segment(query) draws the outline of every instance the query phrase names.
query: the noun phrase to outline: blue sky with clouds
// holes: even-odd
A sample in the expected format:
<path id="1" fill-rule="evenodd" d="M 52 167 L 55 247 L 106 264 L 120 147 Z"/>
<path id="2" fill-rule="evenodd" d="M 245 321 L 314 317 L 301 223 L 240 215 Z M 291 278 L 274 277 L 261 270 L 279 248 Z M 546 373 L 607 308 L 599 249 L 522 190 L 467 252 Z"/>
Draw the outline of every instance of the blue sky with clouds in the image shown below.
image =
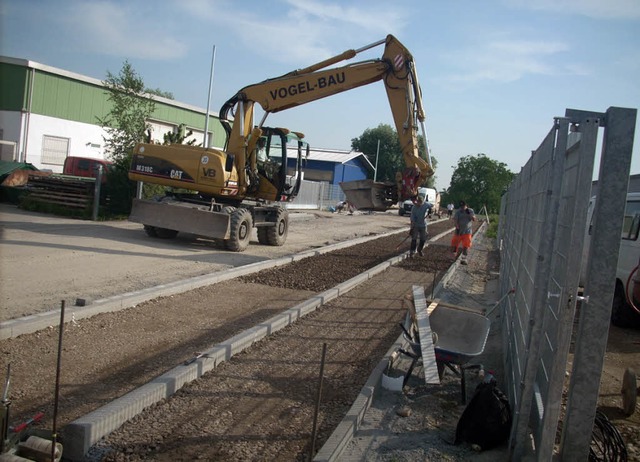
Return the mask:
<path id="1" fill-rule="evenodd" d="M 393 34 L 413 53 L 415 59 L 427 115 L 426 125 L 432 153 L 439 161 L 436 184 L 439 189 L 448 187 L 453 168 L 461 157 L 483 153 L 517 173 L 552 126 L 554 116 L 563 116 L 566 108 L 603 112 L 610 106 L 640 108 L 640 0 L 408 0 L 395 2 L 365 0 L 0 0 L 0 55 L 26 59 L 104 80 L 108 71 L 117 74 L 127 59 L 149 87 L 171 92 L 177 100 L 206 109 L 213 46 L 215 55 L 211 110 L 218 111 L 223 102 L 244 86 L 307 66 L 352 48 L 357 49 Z M 308 143 L 321 148 L 350 149 L 351 139 L 382 123 L 394 126 L 383 85 L 379 82 L 270 116 L 267 125 L 288 127 L 306 134 Z M 381 46 L 356 56 L 356 61 L 382 56 Z M 634 155 L 631 173 L 640 173 L 640 155 Z"/>

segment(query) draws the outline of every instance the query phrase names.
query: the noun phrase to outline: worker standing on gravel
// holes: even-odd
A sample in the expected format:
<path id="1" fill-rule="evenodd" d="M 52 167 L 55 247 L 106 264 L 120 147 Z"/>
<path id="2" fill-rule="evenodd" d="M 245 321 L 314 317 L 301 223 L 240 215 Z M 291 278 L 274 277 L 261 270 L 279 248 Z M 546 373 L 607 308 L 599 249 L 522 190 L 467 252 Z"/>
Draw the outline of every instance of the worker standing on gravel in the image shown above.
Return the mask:
<path id="1" fill-rule="evenodd" d="M 416 250 L 420 256 L 423 256 L 423 249 L 427 236 L 427 214 L 433 205 L 425 200 L 424 196 L 418 194 L 416 202 L 411 210 L 410 223 L 410 227 L 411 243 L 409 256 L 412 258 Z"/>
<path id="2" fill-rule="evenodd" d="M 460 201 L 459 206 L 453 216 L 453 220 L 456 228 L 451 241 L 452 251 L 456 257 L 458 254 L 459 247 L 462 246 L 462 256 L 461 264 L 467 264 L 466 259 L 468 251 L 472 244 L 472 222 L 476 220 L 474 210 L 468 207 L 465 201 Z"/>

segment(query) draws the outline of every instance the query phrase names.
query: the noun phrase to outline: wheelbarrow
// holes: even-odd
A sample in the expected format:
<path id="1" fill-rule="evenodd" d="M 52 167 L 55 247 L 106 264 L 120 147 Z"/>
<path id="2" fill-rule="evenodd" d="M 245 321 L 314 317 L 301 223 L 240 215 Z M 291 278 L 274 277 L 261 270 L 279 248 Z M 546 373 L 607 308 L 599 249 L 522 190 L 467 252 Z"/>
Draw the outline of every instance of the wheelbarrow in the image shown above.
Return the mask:
<path id="1" fill-rule="evenodd" d="M 429 319 L 433 340 L 435 357 L 439 375 L 441 381 L 446 367 L 461 377 L 462 397 L 464 403 L 466 399 L 465 370 L 480 370 L 484 368 L 477 364 L 472 365 L 468 364 L 472 359 L 483 353 L 490 329 L 490 320 L 481 314 L 465 308 L 439 302 L 430 314 Z M 403 323 L 399 323 L 403 331 L 403 336 L 411 351 L 400 348 L 400 353 L 410 357 L 412 361 L 403 383 L 405 385 L 415 366 L 422 356 L 419 335 L 412 322 L 408 330 Z"/>

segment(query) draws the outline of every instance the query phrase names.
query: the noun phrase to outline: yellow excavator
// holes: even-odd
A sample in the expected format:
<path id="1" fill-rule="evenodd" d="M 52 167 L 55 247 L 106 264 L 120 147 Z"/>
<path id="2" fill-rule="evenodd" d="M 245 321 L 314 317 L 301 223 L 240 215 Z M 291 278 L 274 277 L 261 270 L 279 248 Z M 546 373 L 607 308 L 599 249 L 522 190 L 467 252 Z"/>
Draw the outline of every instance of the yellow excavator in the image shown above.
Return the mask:
<path id="1" fill-rule="evenodd" d="M 310 150 L 303 134 L 282 128 L 264 127 L 267 115 L 379 81 L 384 82 L 399 138 L 405 164 L 404 171 L 398 173 L 394 183 L 359 180 L 340 184 L 348 201 L 360 210 L 386 210 L 400 201 L 416 197 L 418 189 L 433 172 L 424 124 L 425 116 L 413 56 L 394 36 L 389 35 L 384 39 L 356 50 L 352 49 L 309 67 L 245 87 L 223 104 L 218 116 L 228 136 L 223 150 L 176 144 L 171 145 L 139 144 L 135 147 L 129 174 L 131 180 L 162 185 L 191 192 L 187 193 L 171 193 L 157 200 L 134 199 L 129 220 L 143 224 L 148 236 L 169 238 L 183 232 L 221 240 L 229 251 L 244 251 L 248 245 L 252 228 L 256 227 L 259 244 L 282 246 L 286 240 L 289 225 L 287 209 L 281 205 L 294 199 L 300 188 L 302 165 Z M 327 69 L 331 65 L 351 59 L 361 52 L 385 44 L 383 57 Z M 426 144 L 425 157 L 419 154 L 418 130 L 420 124 Z M 265 112 L 259 124 L 254 123 L 254 107 L 257 102 Z"/>

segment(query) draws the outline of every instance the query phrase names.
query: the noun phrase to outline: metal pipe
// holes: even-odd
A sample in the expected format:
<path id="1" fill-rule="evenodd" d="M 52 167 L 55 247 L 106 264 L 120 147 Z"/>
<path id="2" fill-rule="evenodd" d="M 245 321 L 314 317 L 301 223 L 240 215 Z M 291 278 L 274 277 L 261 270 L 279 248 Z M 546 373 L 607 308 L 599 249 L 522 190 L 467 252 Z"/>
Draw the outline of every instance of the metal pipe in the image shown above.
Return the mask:
<path id="1" fill-rule="evenodd" d="M 511 288 L 507 293 L 502 296 L 484 316 L 487 317 L 495 310 L 508 295 L 514 294 L 516 290 L 515 288 Z"/>
<path id="2" fill-rule="evenodd" d="M 426 159 L 430 166 L 432 166 L 430 145 L 425 126 L 424 121 L 420 121 L 421 130 L 423 134 L 425 142 L 426 158 Z"/>
<path id="3" fill-rule="evenodd" d="M 52 440 L 51 461 L 55 460 L 55 454 L 57 435 L 57 417 L 59 398 L 59 388 L 61 364 L 62 342 L 63 337 L 64 323 L 65 301 L 61 300 L 61 309 L 59 331 L 58 353 L 56 373 L 54 405 L 52 431 Z"/>
<path id="4" fill-rule="evenodd" d="M 205 117 L 204 138 L 203 147 L 208 148 L 209 146 L 208 127 L 209 123 L 209 119 L 210 103 L 212 90 L 212 86 L 214 71 L 215 54 L 216 50 L 216 45 L 213 46 L 212 57 L 210 75 L 209 87 L 208 92 L 207 105 Z"/>
<path id="5" fill-rule="evenodd" d="M 29 136 L 30 118 L 32 107 L 33 95 L 33 91 L 35 79 L 35 68 L 31 68 L 31 75 L 29 79 L 29 89 L 27 105 L 25 118 L 24 123 L 24 129 L 22 145 L 22 153 L 19 160 L 21 162 L 27 162 L 27 153 Z"/>
<path id="6" fill-rule="evenodd" d="M 5 452 L 5 443 L 8 438 L 8 433 L 10 414 L 10 402 L 8 399 L 8 395 L 10 383 L 10 368 L 11 364 L 7 364 L 7 375 L 6 379 L 1 403 L 3 408 L 2 410 L 3 414 L 4 414 L 0 420 L 2 423 L 2 428 L 0 428 L 0 454 Z"/>
<path id="7" fill-rule="evenodd" d="M 94 198 L 92 220 L 97 222 L 98 217 L 100 198 L 101 192 L 101 188 L 103 173 L 103 165 L 99 165 L 96 167 L 98 171 L 94 188 Z"/>
<path id="8" fill-rule="evenodd" d="M 292 72 L 291 75 L 299 75 L 311 73 L 337 63 L 343 61 L 350 59 L 354 57 L 359 53 L 375 47 L 385 43 L 387 39 L 382 39 L 378 41 L 355 50 L 353 49 L 348 50 L 338 55 L 306 68 L 300 69 Z"/>
<path id="9" fill-rule="evenodd" d="M 386 38 L 365 46 L 355 50 L 356 55 L 357 54 L 359 53 L 383 44 L 386 43 Z"/>
<path id="10" fill-rule="evenodd" d="M 374 182 L 376 182 L 377 178 L 378 160 L 380 144 L 380 140 L 378 138 L 377 145 L 376 158 L 376 162 L 374 172 Z"/>
<path id="11" fill-rule="evenodd" d="M 312 460 L 314 456 L 315 452 L 315 444 L 317 433 L 317 422 L 322 391 L 323 376 L 327 345 L 326 343 L 323 343 L 319 382 L 313 422 L 312 438 L 310 450 L 310 460 Z"/>

